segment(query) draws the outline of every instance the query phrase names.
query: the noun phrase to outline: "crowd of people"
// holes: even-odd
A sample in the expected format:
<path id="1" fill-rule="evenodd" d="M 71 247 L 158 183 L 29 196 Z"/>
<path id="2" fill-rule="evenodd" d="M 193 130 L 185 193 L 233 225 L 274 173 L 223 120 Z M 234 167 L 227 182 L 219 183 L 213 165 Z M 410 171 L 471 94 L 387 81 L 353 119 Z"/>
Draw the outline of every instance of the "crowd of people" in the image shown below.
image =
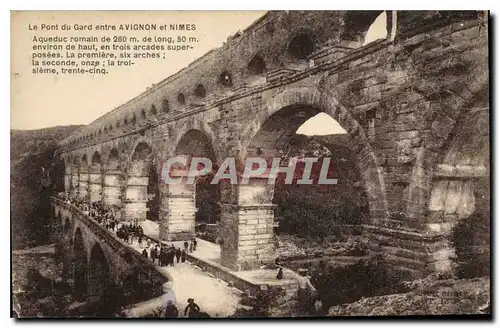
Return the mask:
<path id="1" fill-rule="evenodd" d="M 119 221 L 116 218 L 115 213 L 112 207 L 106 205 L 101 201 L 96 201 L 89 203 L 88 199 L 80 197 L 70 197 L 63 193 L 59 194 L 60 199 L 81 209 L 84 213 L 90 216 L 101 225 L 112 232 L 116 233 L 116 236 L 129 244 L 137 242 L 142 250 L 142 256 L 149 259 L 158 266 L 174 266 L 175 263 L 186 262 L 186 253 L 196 252 L 197 244 L 196 237 L 189 241 L 183 243 L 184 248 L 174 246 L 173 244 L 168 246 L 156 242 L 145 235 L 142 226 L 135 223 Z"/>
<path id="2" fill-rule="evenodd" d="M 150 260 L 155 264 L 159 266 L 173 266 L 177 263 L 186 262 L 186 254 L 197 250 L 197 242 L 195 238 L 189 241 L 184 241 L 183 248 L 172 245 L 163 245 L 154 241 L 145 235 L 143 229 L 140 225 L 129 222 L 121 222 L 116 219 L 115 213 L 112 207 L 105 205 L 102 201 L 89 202 L 87 198 L 77 197 L 70 197 L 63 192 L 57 196 L 67 203 L 75 206 L 91 217 L 97 222 L 128 244 L 132 244 L 136 241 L 142 250 L 142 256 Z M 180 315 L 175 303 L 175 296 L 171 297 L 173 294 L 171 287 L 165 294 L 168 299 L 165 306 L 165 318 L 176 318 Z M 206 313 L 200 311 L 199 307 L 192 298 L 188 298 L 188 304 L 184 311 L 184 315 L 191 318 L 196 317 L 208 317 Z"/>

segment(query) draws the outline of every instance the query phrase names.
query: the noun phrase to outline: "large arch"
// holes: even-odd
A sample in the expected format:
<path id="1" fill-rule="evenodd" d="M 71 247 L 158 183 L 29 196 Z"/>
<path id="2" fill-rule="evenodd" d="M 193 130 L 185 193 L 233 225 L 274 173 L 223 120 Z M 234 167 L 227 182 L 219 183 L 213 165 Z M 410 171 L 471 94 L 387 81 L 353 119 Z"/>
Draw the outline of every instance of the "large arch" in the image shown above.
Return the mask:
<path id="1" fill-rule="evenodd" d="M 121 191 L 123 183 L 121 168 L 121 162 L 119 157 L 119 153 L 117 148 L 113 148 L 110 152 L 108 158 L 107 163 L 105 167 L 104 174 L 104 180 L 102 193 L 103 193 L 103 203 L 115 209 L 115 215 L 118 219 L 122 216 L 120 211 L 122 203 L 121 196 Z"/>
<path id="2" fill-rule="evenodd" d="M 79 192 L 79 185 L 80 165 L 80 160 L 78 156 L 74 156 L 71 167 L 71 186 L 70 195 L 73 197 L 78 196 Z"/>
<path id="3" fill-rule="evenodd" d="M 81 301 L 85 299 L 87 288 L 86 274 L 87 268 L 87 260 L 84 242 L 81 230 L 80 228 L 77 228 L 74 235 L 73 250 L 73 271 L 74 291 L 74 295 L 75 299 Z"/>
<path id="4" fill-rule="evenodd" d="M 468 109 L 478 107 L 489 107 L 488 102 L 489 98 L 487 96 L 489 87 L 488 70 L 478 68 L 474 79 L 465 87 L 463 87 L 462 92 L 452 93 L 452 96 L 436 104 L 440 113 L 433 118 L 433 111 L 429 111 L 426 121 L 431 121 L 430 130 L 424 137 L 425 142 L 421 146 L 416 152 L 415 159 L 410 180 L 409 191 L 406 197 L 407 203 L 406 211 L 408 217 L 415 219 L 426 216 L 434 170 L 433 166 L 439 164 L 441 159 L 451 140 L 452 131 L 456 131 L 457 123 Z M 440 108 L 444 106 L 445 112 Z M 447 128 L 442 129 L 443 125 Z"/>
<path id="5" fill-rule="evenodd" d="M 195 234 L 196 216 L 201 220 L 203 215 L 205 219 L 216 221 L 219 215 L 217 203 L 219 198 L 219 190 L 218 185 L 211 185 L 207 179 L 201 179 L 194 184 L 183 183 L 181 184 L 171 184 L 165 187 L 162 198 L 164 205 L 168 210 L 168 217 L 164 218 L 160 227 L 160 238 L 167 240 L 184 240 L 194 238 Z M 187 162 L 196 157 L 207 158 L 211 161 L 213 166 L 217 166 L 217 160 L 212 144 L 212 138 L 205 132 L 199 129 L 193 128 L 186 131 L 178 137 L 174 152 L 174 156 L 186 157 Z M 178 178 L 186 178 L 184 171 Z M 198 212 L 199 207 L 203 210 Z"/>
<path id="6" fill-rule="evenodd" d="M 266 104 L 266 111 L 261 111 L 246 127 L 243 132 L 242 151 L 242 157 L 254 156 L 257 152 L 255 145 L 256 141 L 270 139 L 267 143 L 269 149 L 261 149 L 261 156 L 275 156 L 275 150 L 285 144 L 301 124 L 311 117 L 321 112 L 326 113 L 339 123 L 342 128 L 346 131 L 350 138 L 354 153 L 356 153 L 365 188 L 367 192 L 371 218 L 383 218 L 388 216 L 388 205 L 382 168 L 378 166 L 379 161 L 362 127 L 350 113 L 348 109 L 337 101 L 335 97 L 327 90 L 311 87 L 302 87 L 298 88 L 287 89 L 272 97 Z M 280 118 L 286 120 L 286 124 L 281 124 L 278 130 L 267 129 L 261 130 L 265 122 L 269 120 L 279 121 Z M 277 133 L 281 134 L 276 138 Z M 271 127 L 276 125 L 268 125 Z"/>
<path id="7" fill-rule="evenodd" d="M 96 151 L 93 155 L 91 161 L 90 171 L 89 176 L 89 182 L 90 202 L 102 201 L 102 171 L 101 158 L 100 153 Z"/>
<path id="8" fill-rule="evenodd" d="M 473 258 L 478 262 L 481 252 L 475 253 L 475 249 L 481 247 L 490 249 L 487 243 L 491 234 L 488 228 L 490 220 L 490 173 L 489 119 L 490 113 L 487 107 L 480 106 L 470 108 L 457 123 L 453 136 L 450 141 L 446 143 L 446 149 L 434 164 L 431 186 L 427 208 L 427 214 L 421 224 L 423 232 L 433 234 L 442 234 L 443 238 L 442 243 L 443 247 L 431 256 L 429 266 L 432 271 L 441 271 L 448 272 L 454 270 L 453 262 L 456 257 L 457 246 L 461 253 L 470 253 L 466 259 L 458 257 L 458 262 L 467 264 Z M 475 266 L 487 267 L 486 263 L 477 262 Z M 461 232 L 457 235 L 453 236 L 457 227 Z M 472 271 L 481 272 L 480 267 Z M 482 262 L 489 261 L 483 257 Z"/>
<path id="9" fill-rule="evenodd" d="M 79 173 L 79 196 L 83 198 L 88 197 L 89 178 L 89 174 L 88 159 L 86 154 L 85 153 L 82 157 L 81 162 Z"/>
<path id="10" fill-rule="evenodd" d="M 148 192 L 147 192 L 151 167 L 156 165 L 154 160 L 153 149 L 148 143 L 141 141 L 135 147 L 130 158 L 128 166 L 127 175 L 128 175 L 126 189 L 126 203 L 124 208 L 125 212 L 124 219 L 128 221 L 142 221 L 146 219 L 147 215 Z"/>
<path id="11" fill-rule="evenodd" d="M 65 167 L 64 168 L 64 189 L 65 193 L 69 195 L 71 193 L 72 185 L 72 164 L 69 158 L 67 157 L 63 157 Z"/>
<path id="12" fill-rule="evenodd" d="M 110 282 L 110 270 L 108 262 L 102 249 L 99 243 L 96 243 L 92 248 L 89 261 L 87 274 L 88 278 L 87 283 L 88 281 L 87 289 L 88 297 L 93 298 L 99 298 L 103 296 L 106 291 L 108 286 Z"/>
<path id="13" fill-rule="evenodd" d="M 350 140 L 359 165 L 362 181 L 366 192 L 369 210 L 368 218 L 362 223 L 369 225 L 379 218 L 387 218 L 388 209 L 383 175 L 375 154 L 360 124 L 353 118 L 348 110 L 338 102 L 327 90 L 311 87 L 300 87 L 285 90 L 269 98 L 265 110 L 260 112 L 243 130 L 242 149 L 242 159 L 249 157 L 271 158 L 280 154 L 279 150 L 286 145 L 291 137 L 305 121 L 321 112 L 326 113 L 338 122 L 350 136 Z M 221 233 L 223 240 L 221 248 L 221 259 L 224 264 L 235 269 L 250 269 L 266 263 L 274 262 L 274 250 L 273 229 L 275 205 L 272 203 L 274 186 L 255 179 L 251 179 L 249 185 L 239 185 L 237 195 L 237 208 L 230 204 L 223 206 Z M 248 235 L 259 242 L 248 241 Z"/>

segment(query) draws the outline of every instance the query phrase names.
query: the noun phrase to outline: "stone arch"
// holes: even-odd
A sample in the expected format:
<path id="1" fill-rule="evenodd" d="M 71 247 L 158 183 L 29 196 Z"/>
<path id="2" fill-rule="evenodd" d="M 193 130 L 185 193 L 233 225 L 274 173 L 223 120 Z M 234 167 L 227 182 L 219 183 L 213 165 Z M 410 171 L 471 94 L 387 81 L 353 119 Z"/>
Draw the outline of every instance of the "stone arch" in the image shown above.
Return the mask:
<path id="1" fill-rule="evenodd" d="M 64 164 L 64 190 L 67 195 L 71 194 L 72 178 L 72 164 L 70 159 L 69 156 L 61 156 L 62 159 Z"/>
<path id="2" fill-rule="evenodd" d="M 184 123 L 175 135 L 169 144 L 166 150 L 167 157 L 175 156 L 178 146 L 183 138 L 189 131 L 193 130 L 197 130 L 203 135 L 206 140 L 210 140 L 211 145 L 210 146 L 214 151 L 217 162 L 219 162 L 221 158 L 217 148 L 215 147 L 216 143 L 216 135 L 208 124 L 204 121 L 200 119 L 193 119 Z"/>
<path id="3" fill-rule="evenodd" d="M 104 295 L 110 282 L 110 267 L 106 257 L 99 243 L 95 243 L 91 250 L 87 273 L 88 278 L 87 281 L 87 293 L 90 298 L 98 298 Z"/>
<path id="4" fill-rule="evenodd" d="M 316 46 L 315 47 L 314 41 L 310 33 L 306 31 L 301 31 L 294 34 L 287 46 L 287 51 L 288 55 L 295 59 L 300 60 L 304 60 L 308 58 L 314 51 Z"/>
<path id="5" fill-rule="evenodd" d="M 119 152 L 117 148 L 112 148 L 107 158 L 107 162 L 104 169 L 104 173 L 103 190 L 102 189 L 103 196 L 103 202 L 107 205 L 113 207 L 115 210 L 115 215 L 119 220 L 121 213 L 118 211 L 121 207 L 121 190 L 123 183 Z"/>
<path id="6" fill-rule="evenodd" d="M 147 207 L 148 195 L 147 191 L 150 177 L 150 170 L 155 169 L 156 171 L 156 160 L 153 148 L 147 142 L 140 138 L 136 143 L 130 156 L 127 169 L 127 176 L 125 214 L 125 220 L 132 221 L 137 220 L 141 221 L 146 219 L 147 215 Z"/>
<path id="7" fill-rule="evenodd" d="M 90 202 L 101 201 L 102 197 L 102 166 L 101 157 L 98 151 L 95 151 L 92 157 L 91 162 L 89 177 Z"/>
<path id="8" fill-rule="evenodd" d="M 305 121 L 321 112 L 326 113 L 338 122 L 351 138 L 352 153 L 356 154 L 369 209 L 369 218 L 362 223 L 366 226 L 378 224 L 388 217 L 388 206 L 382 169 L 377 165 L 378 161 L 361 125 L 353 118 L 348 109 L 338 102 L 328 91 L 312 87 L 289 88 L 269 97 L 264 107 L 241 132 L 242 144 L 241 159 L 257 156 L 262 158 L 280 156 L 278 149 L 287 144 L 290 138 Z M 221 240 L 221 260 L 223 264 L 236 270 L 256 268 L 265 263 L 274 263 L 274 252 L 273 229 L 275 204 L 273 204 L 274 186 L 257 179 L 251 179 L 249 183 L 238 185 L 235 198 L 238 205 L 230 204 L 222 205 Z M 248 234 L 259 234 L 254 238 L 260 240 L 257 245 L 248 243 L 244 238 Z M 258 223 L 253 222 L 253 218 L 258 218 Z"/>
<path id="9" fill-rule="evenodd" d="M 80 300 L 84 300 L 87 288 L 86 274 L 87 268 L 87 259 L 84 241 L 83 238 L 82 233 L 80 228 L 77 228 L 74 235 L 73 250 L 73 271 L 74 289 L 74 293 L 75 299 Z"/>
<path id="10" fill-rule="evenodd" d="M 423 142 L 416 152 L 414 164 L 412 169 L 407 197 L 407 204 L 406 208 L 407 216 L 412 219 L 418 219 L 426 216 L 429 198 L 435 165 L 439 164 L 443 157 L 445 151 L 452 141 L 453 132 L 457 130 L 457 123 L 467 110 L 467 108 L 474 107 L 477 101 L 489 101 L 477 95 L 487 94 L 489 84 L 487 70 L 476 73 L 474 80 L 462 89 L 460 93 L 452 93 L 451 98 L 441 102 L 449 109 L 444 112 L 440 109 L 434 119 L 430 110 L 424 121 L 431 121 L 430 127 L 430 131 L 422 138 Z M 480 106 L 485 106 L 483 102 Z"/>
<path id="11" fill-rule="evenodd" d="M 341 42 L 345 42 L 349 46 L 355 48 L 362 46 L 364 42 L 366 34 L 368 30 L 372 24 L 383 11 L 381 9 L 376 11 L 346 11 L 342 19 L 343 23 L 341 28 L 340 35 Z"/>
<path id="12" fill-rule="evenodd" d="M 71 170 L 71 182 L 72 180 L 70 194 L 73 197 L 78 196 L 79 192 L 79 185 L 80 165 L 80 160 L 78 156 L 74 156 L 72 163 Z"/>
<path id="13" fill-rule="evenodd" d="M 212 160 L 216 160 L 215 152 L 212 145 L 212 141 L 211 137 L 201 130 L 195 128 L 187 130 L 185 133 L 183 133 L 175 144 L 176 146 L 174 151 L 176 155 L 204 156 L 208 157 Z"/>
<path id="14" fill-rule="evenodd" d="M 65 236 L 66 235 L 71 234 L 72 228 L 71 222 L 69 218 L 67 216 L 64 220 L 63 228 Z"/>
<path id="15" fill-rule="evenodd" d="M 88 159 L 87 154 L 83 154 L 81 161 L 79 178 L 79 196 L 82 197 L 88 197 L 89 174 L 89 170 Z"/>
<path id="16" fill-rule="evenodd" d="M 162 198 L 168 203 L 164 205 L 169 208 L 169 223 L 160 227 L 160 238 L 168 240 L 183 240 L 195 237 L 195 227 L 196 219 L 211 222 L 216 222 L 220 215 L 218 205 L 220 194 L 219 186 L 210 184 L 210 177 L 214 175 L 214 170 L 193 184 L 184 183 L 167 185 L 168 195 Z M 198 127 L 203 129 L 198 129 L 187 123 L 177 136 L 173 155 L 186 157 L 188 166 L 192 159 L 196 157 L 207 158 L 212 162 L 212 169 L 217 170 L 217 157 L 213 145 L 213 140 L 210 135 L 205 132 L 202 125 Z M 175 178 L 186 179 L 185 172 Z"/>
<path id="17" fill-rule="evenodd" d="M 371 219 L 388 217 L 388 206 L 382 169 L 378 165 L 379 161 L 372 148 L 362 126 L 357 121 L 350 113 L 348 109 L 337 101 L 328 91 L 312 87 L 300 87 L 285 90 L 271 98 L 266 104 L 265 110 L 260 112 L 244 129 L 242 135 L 243 144 L 242 159 L 252 154 L 251 143 L 267 120 L 282 110 L 292 110 L 282 117 L 287 120 L 286 130 L 272 147 L 276 147 L 286 142 L 302 123 L 311 117 L 321 112 L 328 114 L 342 126 L 350 137 L 353 147 L 353 152 L 357 154 L 358 162 L 363 180 L 365 189 L 367 193 Z M 291 111 L 295 115 L 290 115 Z"/>
<path id="18" fill-rule="evenodd" d="M 459 131 L 450 143 L 443 157 L 435 167 L 428 209 L 431 222 L 427 222 L 427 231 L 448 233 L 458 221 L 468 218 L 475 211 L 475 193 L 475 184 L 480 181 L 489 186 L 489 123 L 489 114 L 487 110 L 481 109 L 467 113 L 457 127 Z"/>
<path id="19" fill-rule="evenodd" d="M 63 220 L 61 213 L 61 211 L 56 209 L 56 211 L 54 225 L 54 235 L 56 239 L 54 240 L 56 240 L 61 237 L 63 230 L 64 230 L 63 225 L 64 225 Z"/>
<path id="20" fill-rule="evenodd" d="M 258 54 L 255 54 L 250 61 L 247 66 L 247 69 L 251 75 L 256 75 L 265 73 L 266 69 L 266 64 L 262 56 Z"/>
<path id="21" fill-rule="evenodd" d="M 305 26 L 299 26 L 291 31 L 285 45 L 285 51 L 283 54 L 282 59 L 284 67 L 296 70 L 302 70 L 309 67 L 309 58 L 317 49 L 317 37 L 312 29 Z"/>
<path id="22" fill-rule="evenodd" d="M 233 80 L 232 76 L 230 72 L 226 70 L 225 70 L 219 75 L 218 82 L 218 83 L 226 87 L 232 87 L 233 85 Z"/>
<path id="23" fill-rule="evenodd" d="M 207 92 L 205 86 L 204 88 L 203 84 L 199 83 L 200 84 L 197 84 L 194 90 L 194 95 L 199 98 L 205 98 Z"/>
<path id="24" fill-rule="evenodd" d="M 177 97 L 177 102 L 182 105 L 184 105 L 186 101 L 185 95 L 183 93 L 179 93 Z"/>
<path id="25" fill-rule="evenodd" d="M 170 107 L 168 99 L 164 98 L 162 98 L 161 105 L 161 109 L 162 113 L 166 114 L 169 113 L 170 109 Z"/>
<path id="26" fill-rule="evenodd" d="M 150 113 L 155 116 L 158 114 L 157 111 L 155 104 L 152 104 L 150 108 Z"/>

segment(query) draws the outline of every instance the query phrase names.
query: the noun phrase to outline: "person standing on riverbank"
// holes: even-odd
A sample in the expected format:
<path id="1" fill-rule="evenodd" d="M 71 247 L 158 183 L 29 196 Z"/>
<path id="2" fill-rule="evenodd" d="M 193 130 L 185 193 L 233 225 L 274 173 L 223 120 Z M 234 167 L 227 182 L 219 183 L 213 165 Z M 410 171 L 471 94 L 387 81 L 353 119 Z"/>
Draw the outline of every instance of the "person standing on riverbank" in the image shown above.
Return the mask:
<path id="1" fill-rule="evenodd" d="M 315 303 L 317 292 L 316 288 L 312 284 L 309 277 L 307 275 L 307 269 L 302 269 L 298 271 L 300 275 L 298 279 L 298 301 L 299 311 L 301 315 L 306 316 L 311 316 L 315 314 Z"/>

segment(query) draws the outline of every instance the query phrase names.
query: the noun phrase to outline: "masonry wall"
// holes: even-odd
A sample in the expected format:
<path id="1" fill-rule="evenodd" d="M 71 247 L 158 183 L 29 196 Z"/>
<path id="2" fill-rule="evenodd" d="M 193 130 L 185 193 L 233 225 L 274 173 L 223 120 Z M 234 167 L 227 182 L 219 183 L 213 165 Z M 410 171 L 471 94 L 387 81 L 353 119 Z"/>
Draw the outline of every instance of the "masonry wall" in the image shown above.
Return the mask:
<path id="1" fill-rule="evenodd" d="M 383 40 L 361 47 L 355 42 L 346 43 L 342 36 L 347 35 L 339 23 L 345 13 L 305 13 L 271 13 L 219 51 L 212 52 L 186 69 L 116 110 L 77 132 L 62 144 L 66 156 L 71 160 L 98 151 L 105 159 L 113 149 L 118 149 L 123 164 L 122 175 L 130 177 L 133 172 L 131 157 L 138 142 L 143 141 L 149 144 L 158 160 L 164 160 L 171 155 L 181 137 L 191 129 L 200 130 L 210 138 L 218 161 L 228 156 L 242 157 L 256 132 L 269 116 L 269 104 L 277 96 L 293 89 L 299 102 L 301 90 L 309 90 L 312 100 L 327 94 L 327 100 L 348 109 L 346 113 L 336 113 L 338 121 L 347 122 L 358 146 L 365 137 L 370 147 L 358 148 L 359 162 L 375 161 L 374 167 L 364 173 L 366 190 L 371 197 L 378 192 L 384 201 L 372 206 L 372 216 L 365 224 L 365 230 L 372 244 L 373 251 L 383 253 L 391 266 L 417 274 L 447 267 L 450 253 L 447 237 L 428 230 L 433 217 L 429 214 L 430 184 L 435 167 L 441 163 L 442 157 L 463 113 L 471 106 L 487 106 L 488 73 L 488 46 L 487 23 L 482 12 L 449 13 L 423 12 L 402 12 L 398 18 L 398 33 L 393 41 Z M 260 260 L 272 252 L 263 246 L 257 255 L 254 248 L 258 228 L 251 226 L 270 222 L 271 214 L 244 213 L 231 206 L 239 204 L 238 188 L 230 186 L 221 189 L 221 202 L 227 205 L 222 212 L 221 225 L 224 261 L 233 265 Z M 315 51 L 306 64 L 291 61 L 286 52 L 286 46 L 293 35 L 307 29 L 317 42 Z M 145 199 L 146 176 L 140 175 L 139 180 L 132 178 L 119 192 L 128 199 L 125 209 L 125 217 L 141 217 L 146 213 L 143 203 L 129 200 Z M 258 83 L 247 83 L 250 75 L 245 66 L 256 53 L 262 54 L 268 68 L 265 78 Z M 208 96 L 202 100 L 188 96 L 187 106 L 181 107 L 175 102 L 177 92 L 182 91 L 187 95 L 199 79 L 206 87 Z M 132 112 L 136 113 L 137 123 L 97 137 L 91 137 L 98 128 L 131 118 Z M 151 116 L 141 117 L 139 110 L 153 106 L 158 109 L 160 121 L 139 134 L 138 129 L 145 126 Z M 228 89 L 217 83 L 217 76 L 224 67 L 233 75 L 234 86 Z M 285 121 L 275 130 L 276 136 L 288 132 L 297 122 Z M 111 198 L 117 200 L 118 180 L 106 176 L 105 181 L 115 186 Z M 162 113 L 162 97 L 168 98 L 169 110 Z M 174 210 L 179 203 L 167 197 L 168 206 Z M 165 230 L 175 225 L 165 217 Z M 73 185 L 86 179 L 79 181 L 72 174 Z M 265 237 L 262 245 L 272 244 Z M 110 195 L 110 189 L 105 186 L 104 193 Z M 357 31 L 349 39 L 356 40 Z M 282 26 L 294 26 L 285 31 Z M 381 187 L 376 190 L 375 180 Z"/>

